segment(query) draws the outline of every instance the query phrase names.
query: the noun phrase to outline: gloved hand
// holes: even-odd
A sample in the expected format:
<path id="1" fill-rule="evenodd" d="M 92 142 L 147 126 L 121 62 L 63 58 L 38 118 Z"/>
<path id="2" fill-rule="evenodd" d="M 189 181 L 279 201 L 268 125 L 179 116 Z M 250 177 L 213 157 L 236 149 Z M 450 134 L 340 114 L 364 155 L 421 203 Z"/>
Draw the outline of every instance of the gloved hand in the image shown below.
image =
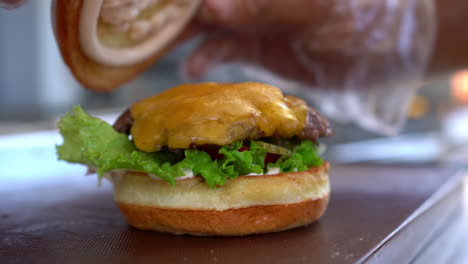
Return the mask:
<path id="1" fill-rule="evenodd" d="M 309 66 L 309 61 L 319 59 L 314 57 L 314 47 L 323 45 L 325 40 L 317 40 L 317 36 L 321 30 L 321 25 L 327 21 L 331 15 L 334 1 L 322 1 L 298 0 L 285 2 L 281 0 L 205 0 L 196 19 L 201 26 L 204 32 L 208 32 L 209 37 L 197 48 L 185 64 L 185 71 L 188 76 L 195 79 L 201 77 L 213 67 L 224 63 L 235 62 L 244 62 L 250 65 L 257 66 L 283 77 L 305 83 L 315 83 L 315 74 L 311 73 L 314 69 Z"/>
<path id="2" fill-rule="evenodd" d="M 279 85 L 284 89 L 302 90 L 303 96 L 315 103 L 325 114 L 335 120 L 343 122 L 355 122 L 367 129 L 390 135 L 396 133 L 402 126 L 411 97 L 421 80 L 432 51 L 432 42 L 435 30 L 433 1 L 420 0 L 375 1 L 363 0 L 350 1 L 346 0 L 293 0 L 289 1 L 273 0 L 205 0 L 195 21 L 202 25 L 202 32 L 208 32 L 208 37 L 194 52 L 185 63 L 185 71 L 188 77 L 195 79 L 203 77 L 209 70 L 217 66 L 233 62 L 253 67 L 253 79 Z"/>

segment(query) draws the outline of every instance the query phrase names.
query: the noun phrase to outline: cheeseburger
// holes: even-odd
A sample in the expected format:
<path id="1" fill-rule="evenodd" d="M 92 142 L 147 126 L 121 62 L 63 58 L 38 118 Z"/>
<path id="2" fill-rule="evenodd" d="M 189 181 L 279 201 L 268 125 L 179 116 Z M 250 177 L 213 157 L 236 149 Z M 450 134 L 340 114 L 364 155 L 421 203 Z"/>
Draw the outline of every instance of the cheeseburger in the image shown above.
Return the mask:
<path id="1" fill-rule="evenodd" d="M 317 153 L 317 138 L 332 135 L 328 122 L 302 100 L 292 96 L 284 96 L 278 88 L 266 84 L 254 83 L 225 84 L 219 83 L 202 83 L 181 85 L 135 103 L 119 117 L 113 126 L 87 114 L 78 106 L 60 120 L 58 125 L 65 142 L 57 148 L 59 158 L 69 162 L 83 164 L 112 182 L 115 201 L 130 225 L 139 229 L 193 235 L 242 235 L 280 231 L 312 223 L 322 216 L 327 206 L 329 195 L 328 164 Z"/>

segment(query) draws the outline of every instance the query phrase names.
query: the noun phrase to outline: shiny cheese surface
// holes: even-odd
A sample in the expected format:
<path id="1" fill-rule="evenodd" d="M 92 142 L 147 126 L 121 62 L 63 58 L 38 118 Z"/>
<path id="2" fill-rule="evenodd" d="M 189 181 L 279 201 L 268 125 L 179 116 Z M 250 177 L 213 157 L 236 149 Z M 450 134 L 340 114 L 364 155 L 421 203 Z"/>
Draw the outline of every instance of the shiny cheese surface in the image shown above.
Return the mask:
<path id="1" fill-rule="evenodd" d="M 300 134 L 305 125 L 307 116 L 307 106 L 305 102 L 293 96 L 284 96 L 278 88 L 269 85 L 258 83 L 221 84 L 217 83 L 202 83 L 200 84 L 187 84 L 178 86 L 138 102 L 131 107 L 130 111 L 134 121 L 131 131 L 132 137 L 137 148 L 146 152 L 158 151 L 164 146 L 187 149 L 192 145 L 205 145 L 209 144 L 226 145 L 236 141 L 270 136 L 287 138 Z"/>

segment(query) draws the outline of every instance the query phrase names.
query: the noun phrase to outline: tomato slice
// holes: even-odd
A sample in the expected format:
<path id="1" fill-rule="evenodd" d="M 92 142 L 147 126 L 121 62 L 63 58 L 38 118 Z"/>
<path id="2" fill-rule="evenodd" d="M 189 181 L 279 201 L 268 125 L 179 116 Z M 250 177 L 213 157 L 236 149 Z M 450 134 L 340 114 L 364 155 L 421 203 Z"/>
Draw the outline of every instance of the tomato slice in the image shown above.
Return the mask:
<path id="1" fill-rule="evenodd" d="M 204 151 L 209 154 L 212 160 L 214 160 L 221 159 L 224 155 L 218 153 L 220 148 L 221 147 L 212 147 L 198 146 L 197 149 Z"/>
<path id="2" fill-rule="evenodd" d="M 266 167 L 269 163 L 274 163 L 278 161 L 278 159 L 282 156 L 278 154 L 267 153 L 266 157 L 265 155 L 265 159 L 264 162 Z"/>

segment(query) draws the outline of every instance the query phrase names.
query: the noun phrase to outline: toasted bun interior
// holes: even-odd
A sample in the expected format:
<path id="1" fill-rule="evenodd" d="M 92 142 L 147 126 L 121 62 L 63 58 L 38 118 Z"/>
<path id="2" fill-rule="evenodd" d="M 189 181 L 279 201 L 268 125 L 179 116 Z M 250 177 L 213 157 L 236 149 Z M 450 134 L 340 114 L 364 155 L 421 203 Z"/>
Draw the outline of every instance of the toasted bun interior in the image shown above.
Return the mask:
<path id="1" fill-rule="evenodd" d="M 164 180 L 155 180 L 144 174 L 129 172 L 109 177 L 114 185 L 114 197 L 119 207 L 130 225 L 143 230 L 153 230 L 181 234 L 204 235 L 242 235 L 280 231 L 308 224 L 315 221 L 322 216 L 328 204 L 329 188 L 328 172 L 329 168 L 328 162 L 321 166 L 301 172 L 285 173 L 274 175 L 252 176 L 242 176 L 228 182 L 223 186 L 212 189 L 198 177 L 181 180 L 174 186 Z"/>
<path id="2" fill-rule="evenodd" d="M 52 11 L 52 18 L 57 42 L 62 56 L 65 62 L 77 80 L 86 88 L 99 92 L 110 92 L 117 88 L 121 85 L 135 78 L 144 71 L 153 65 L 160 57 L 166 53 L 177 43 L 192 36 L 193 32 L 187 30 L 179 34 L 175 31 L 174 34 L 178 34 L 177 38 L 169 44 L 162 47 L 152 55 L 141 61 L 132 65 L 116 67 L 102 64 L 86 56 L 80 44 L 80 20 L 83 4 L 83 0 L 54 0 Z M 115 42 L 116 40 L 107 34 L 103 36 Z"/>

